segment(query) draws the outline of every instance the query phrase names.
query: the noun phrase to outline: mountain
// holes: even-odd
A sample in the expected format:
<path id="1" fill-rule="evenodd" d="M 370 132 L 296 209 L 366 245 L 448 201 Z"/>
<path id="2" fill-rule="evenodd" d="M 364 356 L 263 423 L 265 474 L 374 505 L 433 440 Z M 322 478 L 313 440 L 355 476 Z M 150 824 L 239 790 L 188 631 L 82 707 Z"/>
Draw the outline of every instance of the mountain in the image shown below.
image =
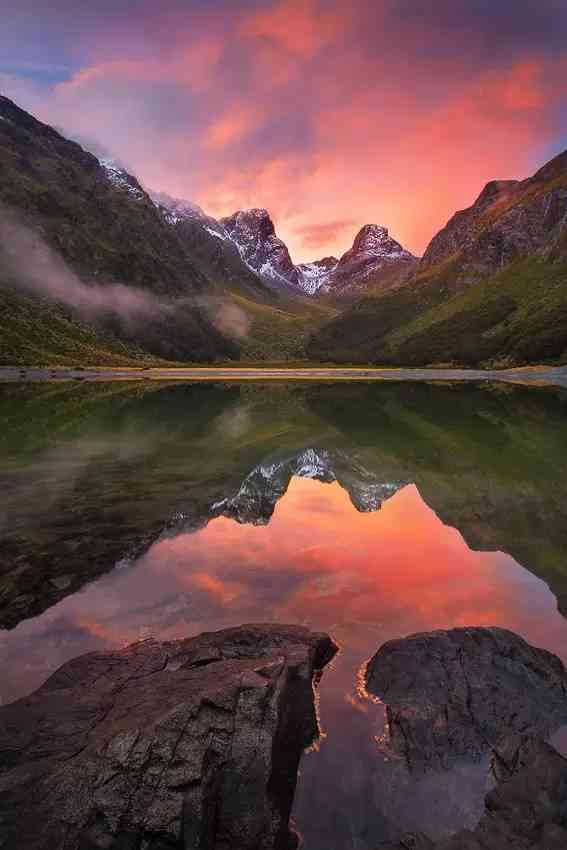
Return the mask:
<path id="1" fill-rule="evenodd" d="M 351 249 L 338 260 L 332 256 L 309 263 L 294 265 L 287 247 L 283 241 L 277 236 L 273 222 L 265 209 L 252 209 L 238 212 L 229 217 L 221 219 L 220 223 L 228 236 L 238 247 L 242 256 L 249 267 L 255 270 L 268 285 L 291 292 L 300 292 L 310 296 L 330 295 L 336 298 L 352 297 L 370 290 L 390 288 L 412 269 L 417 261 L 415 257 L 389 236 L 387 228 L 372 224 L 365 225 L 358 234 Z"/>
<path id="2" fill-rule="evenodd" d="M 292 475 L 339 482 L 358 511 L 374 511 L 403 484 L 414 481 L 422 497 L 445 524 L 457 528 L 473 550 L 503 551 L 548 583 L 567 614 L 567 516 L 565 401 L 560 391 L 514 387 L 344 383 L 277 383 L 253 387 L 243 384 L 157 384 L 153 382 L 60 382 L 56 384 L 9 384 L 0 392 L 0 484 L 4 496 L 0 524 L 0 628 L 10 628 L 23 618 L 35 615 L 113 567 L 121 559 L 140 555 L 156 539 L 201 528 L 220 514 L 256 524 L 267 522 Z"/>
<path id="3" fill-rule="evenodd" d="M 336 296 L 352 296 L 365 294 L 369 291 L 385 291 L 395 286 L 414 269 L 419 260 L 390 236 L 387 228 L 369 223 L 361 229 L 356 237 L 351 249 L 344 254 L 330 273 L 329 278 L 325 285 L 326 290 Z"/>
<path id="4" fill-rule="evenodd" d="M 76 363 L 128 365 L 137 362 L 236 360 L 278 361 L 306 359 L 305 344 L 314 328 L 336 315 L 334 307 L 314 304 L 298 291 L 271 288 L 242 258 L 240 249 L 228 237 L 223 227 L 194 204 L 157 194 L 152 195 L 122 165 L 97 148 L 98 157 L 31 116 L 7 98 L 0 97 L 0 304 L 0 362 L 27 365 Z"/>
<path id="5" fill-rule="evenodd" d="M 68 317 L 166 358 L 205 360 L 238 355 L 238 346 L 217 328 L 208 305 L 199 304 L 195 297 L 208 294 L 208 281 L 177 234 L 135 178 L 110 164 L 106 165 L 52 128 L 36 120 L 5 97 L 0 97 L 0 200 L 3 206 L 1 219 L 0 284 L 14 302 L 24 296 L 38 304 L 38 295 L 56 302 L 62 304 Z M 31 317 L 31 332 L 35 335 L 40 316 Z M 19 328 L 20 335 L 26 336 L 26 327 Z M 14 305 L 13 314 L 17 319 L 19 311 Z"/>
<path id="6" fill-rule="evenodd" d="M 467 365 L 510 365 L 562 360 L 567 356 L 567 151 L 556 157 L 524 181 L 493 181 L 487 184 L 471 207 L 454 215 L 445 227 L 433 238 L 413 274 L 402 286 L 379 297 L 362 298 L 350 309 L 314 333 L 307 350 L 312 358 L 323 360 L 409 365 L 448 363 Z"/>
<path id="7" fill-rule="evenodd" d="M 222 516 L 234 519 L 238 522 L 259 525 L 268 524 L 278 502 L 285 494 L 293 477 L 305 478 L 328 483 L 337 482 L 347 491 L 354 507 L 360 512 L 372 512 L 380 509 L 383 502 L 395 494 L 408 480 L 394 482 L 377 480 L 376 472 L 368 470 L 355 457 L 344 451 L 308 448 L 295 453 L 291 456 L 267 458 L 246 476 L 234 494 L 212 505 L 211 517 Z"/>
<path id="8" fill-rule="evenodd" d="M 276 234 L 274 225 L 266 209 L 252 209 L 237 212 L 219 221 L 227 235 L 236 246 L 247 265 L 254 270 L 270 285 L 290 291 L 301 289 L 298 275 L 286 245 Z"/>
<path id="9" fill-rule="evenodd" d="M 150 192 L 152 199 L 169 224 L 173 226 L 186 247 L 190 250 L 193 261 L 210 280 L 211 286 L 221 282 L 233 292 L 237 292 L 261 303 L 283 303 L 285 299 L 265 285 L 261 277 L 244 260 L 238 247 L 229 237 L 221 223 L 208 215 L 197 205 L 189 201 L 173 198 L 164 193 Z"/>

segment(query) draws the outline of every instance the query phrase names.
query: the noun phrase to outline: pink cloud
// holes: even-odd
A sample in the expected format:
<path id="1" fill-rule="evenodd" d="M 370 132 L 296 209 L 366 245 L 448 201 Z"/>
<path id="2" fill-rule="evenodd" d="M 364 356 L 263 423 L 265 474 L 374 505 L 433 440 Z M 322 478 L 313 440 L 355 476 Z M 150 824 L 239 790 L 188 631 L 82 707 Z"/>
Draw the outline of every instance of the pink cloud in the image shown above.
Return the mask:
<path id="1" fill-rule="evenodd" d="M 216 216 L 249 206 L 267 207 L 297 261 L 312 259 L 319 253 L 343 254 L 359 227 L 368 222 L 387 225 L 396 238 L 418 254 L 454 211 L 472 202 L 487 180 L 498 177 L 523 177 L 535 168 L 540 151 L 551 146 L 556 135 L 558 110 L 566 101 L 566 54 L 530 48 L 528 32 L 520 37 L 514 52 L 507 48 L 487 57 L 483 46 L 490 34 L 486 27 L 470 38 L 441 32 L 442 21 L 418 20 L 411 12 L 400 18 L 391 3 L 281 0 L 224 9 L 217 15 L 208 7 L 158 16 L 154 9 L 141 13 L 140 31 L 121 30 L 122 39 L 88 35 L 88 63 L 68 81 L 43 94 L 20 80 L 10 79 L 6 88 L 47 121 L 107 145 L 148 185 L 195 201 Z"/>

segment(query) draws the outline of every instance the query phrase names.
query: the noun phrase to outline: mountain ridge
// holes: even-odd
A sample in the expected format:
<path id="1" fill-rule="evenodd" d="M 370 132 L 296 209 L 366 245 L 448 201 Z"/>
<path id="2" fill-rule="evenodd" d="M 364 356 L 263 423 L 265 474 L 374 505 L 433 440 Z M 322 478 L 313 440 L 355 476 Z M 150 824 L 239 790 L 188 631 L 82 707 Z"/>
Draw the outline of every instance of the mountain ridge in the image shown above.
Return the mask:
<path id="1" fill-rule="evenodd" d="M 473 366 L 508 366 L 542 362 L 563 362 L 567 357 L 567 150 L 552 159 L 524 181 L 489 181 L 471 206 L 456 213 L 431 241 L 413 275 L 400 287 L 379 297 L 365 298 L 313 334 L 307 350 L 312 358 L 340 362 L 361 362 L 410 366 L 439 364 Z"/>
<path id="2" fill-rule="evenodd" d="M 151 357 L 184 362 L 243 361 L 247 362 L 306 361 L 411 366 L 436 365 L 507 366 L 564 360 L 567 356 L 567 151 L 559 154 L 524 180 L 489 180 L 471 206 L 454 214 L 429 244 L 421 260 L 413 256 L 380 225 L 365 224 L 341 258 L 329 257 L 296 265 L 266 209 L 241 210 L 219 221 L 207 215 L 197 204 L 149 191 L 119 163 L 101 152 L 100 159 L 0 95 L 0 295 L 10 315 L 0 316 L 0 357 L 4 363 L 56 363 L 59 349 L 62 365 L 91 352 L 91 365 Z M 52 316 L 57 331 L 48 346 L 42 344 Z M 20 240 L 18 227 L 29 229 Z"/>

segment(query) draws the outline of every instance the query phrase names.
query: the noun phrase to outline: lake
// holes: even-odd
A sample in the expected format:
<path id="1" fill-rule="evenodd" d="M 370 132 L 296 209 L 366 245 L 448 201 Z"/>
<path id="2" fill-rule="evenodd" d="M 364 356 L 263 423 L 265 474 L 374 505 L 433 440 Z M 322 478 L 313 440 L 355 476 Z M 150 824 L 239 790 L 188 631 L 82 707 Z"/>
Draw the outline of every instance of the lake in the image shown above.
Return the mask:
<path id="1" fill-rule="evenodd" d="M 410 830 L 421 830 L 436 838 L 477 822 L 491 779 L 486 762 L 459 764 L 446 771 L 412 774 L 388 749 L 383 705 L 368 699 L 359 685 L 362 666 L 385 641 L 420 631 L 463 625 L 502 625 L 567 659 L 567 390 L 496 385 L 361 384 L 182 384 L 69 382 L 0 385 L 0 696 L 4 704 L 32 691 L 66 660 L 90 650 L 118 647 L 146 637 L 175 638 L 249 622 L 299 623 L 332 634 L 341 652 L 324 674 L 318 692 L 322 737 L 317 749 L 303 756 L 294 815 L 307 850 L 369 850 Z"/>

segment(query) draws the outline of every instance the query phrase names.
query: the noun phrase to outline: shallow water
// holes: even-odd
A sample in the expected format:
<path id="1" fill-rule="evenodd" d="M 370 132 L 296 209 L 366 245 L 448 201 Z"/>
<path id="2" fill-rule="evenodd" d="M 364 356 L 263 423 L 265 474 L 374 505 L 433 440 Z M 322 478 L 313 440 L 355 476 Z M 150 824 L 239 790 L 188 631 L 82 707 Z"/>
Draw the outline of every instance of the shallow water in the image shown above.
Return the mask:
<path id="1" fill-rule="evenodd" d="M 308 850 L 368 850 L 407 831 L 421 830 L 434 837 L 476 823 L 489 782 L 487 762 L 457 765 L 451 771 L 410 774 L 388 749 L 383 707 L 359 693 L 359 670 L 384 641 L 424 630 L 462 625 L 504 626 L 567 659 L 567 623 L 557 607 L 567 601 L 567 403 L 562 391 L 417 385 L 205 386 L 148 387 L 88 385 L 0 387 L 1 461 L 0 635 L 1 697 L 5 703 L 32 691 L 65 660 L 90 650 L 120 646 L 143 637 L 173 638 L 248 622 L 300 623 L 332 634 L 342 648 L 318 688 L 323 736 L 318 750 L 303 758 L 294 815 Z"/>

